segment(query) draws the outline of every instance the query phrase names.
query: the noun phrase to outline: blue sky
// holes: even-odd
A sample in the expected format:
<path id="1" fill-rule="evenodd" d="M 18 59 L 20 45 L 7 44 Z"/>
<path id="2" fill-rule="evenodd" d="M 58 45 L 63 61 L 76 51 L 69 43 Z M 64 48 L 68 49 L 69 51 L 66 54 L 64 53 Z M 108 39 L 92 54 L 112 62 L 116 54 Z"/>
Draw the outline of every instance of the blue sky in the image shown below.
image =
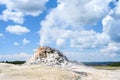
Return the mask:
<path id="1" fill-rule="evenodd" d="M 1 0 L 0 3 L 0 60 L 25 60 L 33 55 L 34 52 L 37 47 L 42 46 L 50 46 L 60 50 L 61 51 L 70 59 L 72 60 L 76 60 L 82 62 L 111 61 L 120 61 L 120 32 L 119 28 L 120 22 L 120 1 L 118 0 L 84 0 L 86 1 L 80 0 L 70 0 L 72 1 L 66 0 L 39 0 L 35 1 L 31 0 Z"/>

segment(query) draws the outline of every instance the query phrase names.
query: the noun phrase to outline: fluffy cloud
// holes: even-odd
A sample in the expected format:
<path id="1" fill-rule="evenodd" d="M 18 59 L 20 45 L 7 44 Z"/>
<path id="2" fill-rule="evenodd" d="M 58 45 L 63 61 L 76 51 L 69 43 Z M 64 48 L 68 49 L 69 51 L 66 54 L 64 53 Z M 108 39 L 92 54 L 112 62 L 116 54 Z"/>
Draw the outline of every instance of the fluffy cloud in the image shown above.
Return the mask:
<path id="1" fill-rule="evenodd" d="M 59 17 L 60 18 L 69 23 L 70 24 L 75 24 L 73 25 L 79 24 L 81 25 L 82 23 L 82 25 L 89 24 L 87 25 L 94 24 L 105 16 L 106 16 L 106 15 L 109 11 L 109 7 L 108 7 L 111 0 L 96 0 L 98 1 L 94 0 L 84 0 L 86 1 L 80 0 L 70 0 L 72 1 L 66 0 L 58 0 L 59 5 L 58 6 L 56 9 L 56 13 Z"/>
<path id="2" fill-rule="evenodd" d="M 73 32 L 75 32 L 75 33 L 72 34 L 76 35 L 76 31 L 80 32 L 81 30 L 82 28 L 83 30 L 83 25 L 89 25 L 98 23 L 96 22 L 98 21 L 108 14 L 109 10 L 109 6 L 108 6 L 111 0 L 107 0 L 103 1 L 99 0 L 95 1 L 97 0 L 89 0 L 85 1 L 81 0 L 75 0 L 77 1 L 73 0 L 72 1 L 66 0 L 58 0 L 58 4 L 59 3 L 57 7 L 50 12 L 51 13 L 47 15 L 45 20 L 41 22 L 41 25 L 42 27 L 40 31 L 41 36 L 40 36 L 41 38 L 40 43 L 41 45 L 45 44 L 50 43 L 49 38 L 50 36 L 52 40 L 55 41 L 60 37 L 60 38 L 65 36 L 65 37 L 70 35 L 69 30 Z M 58 35 L 60 36 L 57 36 Z"/>
<path id="3" fill-rule="evenodd" d="M 112 61 L 119 61 L 119 59 L 120 55 L 116 55 L 115 53 L 109 54 L 98 54 L 98 52 L 93 52 L 95 53 L 91 52 L 79 52 L 81 51 L 77 52 L 65 51 L 64 53 L 69 59 L 75 61 L 73 60 L 80 62 L 78 61 L 83 62 L 94 62 L 94 61 L 98 62 L 102 61 L 100 62 L 104 62 L 107 61 L 105 62 Z"/>
<path id="4" fill-rule="evenodd" d="M 24 45 L 30 43 L 30 40 L 29 40 L 25 38 L 22 40 L 22 41 Z"/>
<path id="5" fill-rule="evenodd" d="M 108 44 L 109 45 L 104 48 L 100 50 L 100 53 L 104 54 L 102 55 L 113 57 L 120 56 L 119 54 L 120 50 L 120 44 L 119 44 L 112 42 Z"/>
<path id="6" fill-rule="evenodd" d="M 11 20 L 15 22 L 16 23 L 23 23 L 24 22 L 23 15 L 24 17 L 23 13 L 16 11 L 18 12 L 14 12 L 11 10 L 5 9 L 7 10 L 5 10 L 1 13 L 4 15 L 0 15 L 0 20 L 6 21 Z"/>
<path id="7" fill-rule="evenodd" d="M 120 42 L 120 30 L 118 29 L 120 24 L 120 19 L 118 20 L 117 20 L 112 17 L 108 15 L 109 16 L 107 16 L 103 19 L 104 31 L 110 36 L 111 40 L 115 41 L 116 42 Z"/>
<path id="8" fill-rule="evenodd" d="M 63 47 L 63 44 L 65 47 L 65 43 L 64 39 L 57 39 L 56 44 L 58 47 Z"/>
<path id="9" fill-rule="evenodd" d="M 83 50 L 84 49 L 89 49 L 100 48 L 107 45 L 109 42 L 109 37 L 104 33 L 96 33 L 96 32 L 92 30 L 90 31 L 86 31 L 84 30 L 76 34 L 77 37 L 72 38 L 70 41 L 70 43 L 71 47 L 75 47 Z"/>
<path id="10" fill-rule="evenodd" d="M 0 37 L 3 37 L 5 35 L 1 33 L 0 32 Z"/>
<path id="11" fill-rule="evenodd" d="M 26 15 L 37 16 L 42 13 L 45 8 L 45 3 L 49 1 L 47 0 L 39 0 L 35 1 L 29 0 L 1 0 L 0 3 L 1 4 L 6 6 L 6 11 L 5 9 L 0 17 L 0 19 L 5 20 L 3 21 L 11 20 L 17 23 L 23 23 L 23 19 L 24 21 L 23 17 Z"/>
<path id="12" fill-rule="evenodd" d="M 120 28 L 119 24 L 120 26 L 120 10 L 119 12 L 120 6 L 120 1 L 119 1 L 114 9 L 112 10 L 111 11 L 103 20 L 102 22 L 103 24 L 103 28 L 104 32 L 105 32 L 110 36 L 111 40 L 115 41 L 116 42 L 120 42 L 120 31 L 119 26 Z"/>
<path id="13" fill-rule="evenodd" d="M 18 46 L 20 44 L 18 42 L 14 42 L 14 46 Z"/>
<path id="14" fill-rule="evenodd" d="M 28 28 L 18 25 L 13 26 L 9 25 L 6 29 L 6 31 L 12 34 L 16 34 L 19 35 L 24 34 L 30 32 L 30 30 Z"/>
<path id="15" fill-rule="evenodd" d="M 0 61 L 5 60 L 26 60 L 32 56 L 32 55 L 29 54 L 24 52 L 23 52 L 16 54 L 12 54 L 0 55 Z"/>
<path id="16" fill-rule="evenodd" d="M 119 46 L 115 43 L 119 41 L 115 41 L 115 40 L 119 40 L 120 37 L 118 37 L 120 32 L 118 28 L 119 23 L 118 17 L 115 19 L 117 19 L 117 23 L 115 20 L 114 22 L 113 16 L 117 16 L 112 14 L 114 13 L 115 15 L 115 12 L 112 12 L 116 10 L 117 6 L 114 7 L 116 8 L 111 8 L 110 5 L 111 1 L 114 1 L 113 3 L 117 4 L 117 5 L 119 4 L 113 0 L 104 0 L 106 1 L 100 0 L 84 0 L 86 1 L 80 0 L 70 0 L 72 1 L 66 0 L 58 0 L 58 6 L 52 10 L 51 11 L 46 17 L 47 18 L 40 23 L 42 27 L 41 26 L 40 35 L 40 45 L 44 45 L 55 46 L 53 45 L 60 46 L 64 46 L 65 44 L 65 48 L 69 50 L 68 52 L 75 53 L 79 53 L 74 55 L 79 55 L 79 54 L 85 57 L 87 55 L 88 55 L 91 57 L 96 57 L 91 60 L 93 60 L 97 59 L 99 57 L 102 59 L 100 60 L 105 59 L 106 57 L 106 61 L 111 59 L 115 59 L 116 56 L 120 56 L 119 55 L 118 53 L 120 52 L 118 49 L 116 50 L 117 46 L 118 48 Z M 101 21 L 102 19 L 103 28 L 103 32 L 100 33 L 100 32 L 93 31 L 92 28 L 88 30 L 86 30 L 86 27 L 90 27 L 89 26 L 98 24 L 98 21 Z M 114 47 L 116 47 L 116 48 L 110 48 L 111 47 L 110 44 L 114 44 Z M 118 13 L 116 13 L 117 15 L 118 16 Z M 110 53 L 108 52 L 111 51 Z M 115 42 L 113 42 L 114 40 Z M 119 9 L 118 10 L 119 12 Z M 52 44 L 53 43 L 55 44 Z M 106 50 L 108 51 L 105 51 Z M 103 57 L 104 55 L 104 58 Z M 112 58 L 113 57 L 115 58 Z"/>

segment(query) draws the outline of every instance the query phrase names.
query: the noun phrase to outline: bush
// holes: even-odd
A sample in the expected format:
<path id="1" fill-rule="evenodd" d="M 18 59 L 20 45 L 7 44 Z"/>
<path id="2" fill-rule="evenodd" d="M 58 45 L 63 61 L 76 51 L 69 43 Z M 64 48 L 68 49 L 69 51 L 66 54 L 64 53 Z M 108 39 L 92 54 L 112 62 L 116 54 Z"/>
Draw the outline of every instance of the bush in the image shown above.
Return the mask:
<path id="1" fill-rule="evenodd" d="M 109 66 L 118 67 L 120 66 L 120 62 L 116 62 L 109 64 Z"/>
<path id="2" fill-rule="evenodd" d="M 26 62 L 24 61 L 4 61 L 6 62 L 2 61 L 2 63 L 6 63 L 13 64 L 24 64 Z"/>

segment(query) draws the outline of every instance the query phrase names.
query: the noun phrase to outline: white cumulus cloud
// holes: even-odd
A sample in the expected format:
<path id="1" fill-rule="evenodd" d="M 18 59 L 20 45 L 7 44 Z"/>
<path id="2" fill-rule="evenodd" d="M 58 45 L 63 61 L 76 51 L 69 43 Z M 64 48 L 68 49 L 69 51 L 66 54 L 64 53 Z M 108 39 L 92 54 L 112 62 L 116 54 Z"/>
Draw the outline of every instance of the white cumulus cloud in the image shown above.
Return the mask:
<path id="1" fill-rule="evenodd" d="M 7 10 L 5 10 L 1 13 L 4 15 L 0 15 L 0 20 L 6 21 L 11 20 L 15 22 L 16 23 L 20 23 L 20 24 L 24 22 L 23 16 L 24 16 L 22 12 L 16 11 L 18 12 L 14 12 L 11 10 L 5 9 Z"/>
<path id="2" fill-rule="evenodd" d="M 75 31 L 75 30 L 79 32 L 80 32 L 83 27 L 83 25 L 89 25 L 98 23 L 96 22 L 98 21 L 104 17 L 109 13 L 109 6 L 108 6 L 111 1 L 112 0 L 104 0 L 106 1 L 100 0 L 85 0 L 87 1 L 79 0 L 70 0 L 72 1 L 66 0 L 58 0 L 58 4 L 59 3 L 57 7 L 50 12 L 51 13 L 47 15 L 45 20 L 41 22 L 41 25 L 42 27 L 40 31 L 41 36 L 40 36 L 41 38 L 40 43 L 41 45 L 45 44 L 50 43 L 50 41 L 46 39 L 49 39 L 49 37 L 55 41 L 55 39 L 58 39 L 56 38 L 62 36 L 62 38 L 64 34 L 67 34 L 68 37 L 67 31 L 69 34 L 68 29 L 69 29 L 73 31 Z M 75 32 L 74 35 L 76 35 Z M 60 36 L 57 36 L 58 35 Z"/>
<path id="3" fill-rule="evenodd" d="M 101 48 L 100 53 L 104 54 L 102 55 L 113 57 L 120 56 L 119 54 L 120 50 L 120 44 L 112 42 L 110 42 L 107 47 L 106 45 L 102 50 Z"/>
<path id="4" fill-rule="evenodd" d="M 1 33 L 0 32 L 0 37 L 3 37 L 5 35 Z"/>
<path id="5" fill-rule="evenodd" d="M 120 10 L 120 0 L 116 5 L 116 7 L 112 10 L 111 11 L 102 21 L 103 25 L 103 28 L 104 32 L 105 32 L 110 36 L 111 40 L 116 42 L 120 42 L 120 31 L 119 26 L 120 28 L 120 13 L 119 8 Z"/>
<path id="6" fill-rule="evenodd" d="M 25 38 L 22 40 L 22 41 L 24 45 L 30 43 L 30 40 L 29 40 Z"/>
<path id="7" fill-rule="evenodd" d="M 58 0 L 59 4 L 55 11 L 56 13 L 59 17 L 60 18 L 69 23 L 70 24 L 76 24 L 74 25 L 79 24 L 83 24 L 81 25 L 90 24 L 94 24 L 105 16 L 107 16 L 105 15 L 109 12 L 109 8 L 108 6 L 111 0 L 84 0 L 86 1 L 82 0 L 70 0 L 72 1 L 66 0 Z"/>
<path id="8" fill-rule="evenodd" d="M 6 31 L 12 34 L 16 34 L 19 35 L 24 34 L 30 32 L 30 30 L 28 28 L 18 25 L 13 26 L 9 25 L 6 29 Z"/>
<path id="9" fill-rule="evenodd" d="M 20 44 L 18 42 L 14 42 L 14 46 L 18 46 Z"/>
<path id="10" fill-rule="evenodd" d="M 17 23 L 21 23 L 19 24 L 23 23 L 24 19 L 24 16 L 29 15 L 33 16 L 37 16 L 42 13 L 45 8 L 45 4 L 49 1 L 47 0 L 39 0 L 35 1 L 31 0 L 0 0 L 0 4 L 3 5 L 7 6 L 6 7 L 6 8 L 2 13 L 2 15 L 0 15 L 0 19 L 5 21 L 10 20 L 11 20 Z"/>
<path id="11" fill-rule="evenodd" d="M 58 47 L 63 47 L 63 44 L 65 47 L 65 43 L 64 39 L 57 39 L 56 44 Z"/>
<path id="12" fill-rule="evenodd" d="M 101 60 L 106 58 L 106 60 L 113 59 L 117 58 L 115 57 L 120 55 L 117 53 L 120 52 L 119 50 L 115 50 L 115 48 L 113 48 L 110 50 L 110 44 L 118 42 L 117 39 L 118 41 L 120 37 L 119 36 L 120 32 L 118 28 L 119 28 L 120 22 L 118 21 L 120 21 L 118 17 L 115 20 L 115 16 L 118 16 L 118 13 L 120 12 L 115 13 L 115 11 L 120 11 L 116 9 L 119 6 L 115 6 L 115 8 L 111 8 L 110 5 L 111 2 L 114 1 L 114 3 L 118 5 L 118 2 L 117 2 L 113 0 L 71 0 L 72 1 L 66 0 L 58 0 L 58 6 L 52 10 L 51 11 L 46 17 L 47 18 L 40 23 L 41 27 L 40 32 L 40 45 L 59 46 L 64 46 L 65 44 L 65 48 L 69 50 L 69 52 L 74 53 L 79 53 L 74 55 L 79 55 L 79 54 L 85 57 L 85 55 L 93 55 L 90 57 L 96 57 L 91 60 L 93 60 L 97 59 L 99 56 L 101 59 Z M 91 29 L 86 30 L 86 27 L 92 26 L 98 24 L 98 21 L 102 21 L 101 23 L 102 25 L 100 26 L 104 29 L 103 30 L 102 32 L 97 32 Z M 118 45 L 114 45 L 114 47 L 118 47 Z M 109 53 L 109 51 L 111 51 L 110 55 Z M 103 50 L 107 50 L 106 52 Z M 106 56 L 105 53 L 108 54 Z M 102 57 L 103 55 L 104 57 L 104 58 Z M 91 53 L 93 54 L 88 54 Z"/>

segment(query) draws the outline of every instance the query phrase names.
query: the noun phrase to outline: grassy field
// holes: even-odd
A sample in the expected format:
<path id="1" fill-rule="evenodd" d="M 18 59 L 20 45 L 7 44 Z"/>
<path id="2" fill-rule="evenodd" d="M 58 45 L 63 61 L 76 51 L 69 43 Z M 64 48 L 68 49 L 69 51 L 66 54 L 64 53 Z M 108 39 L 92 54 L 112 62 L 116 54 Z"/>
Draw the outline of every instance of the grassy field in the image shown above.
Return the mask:
<path id="1" fill-rule="evenodd" d="M 92 66 L 97 69 L 108 70 L 120 70 L 120 67 L 116 67 L 108 66 Z"/>

